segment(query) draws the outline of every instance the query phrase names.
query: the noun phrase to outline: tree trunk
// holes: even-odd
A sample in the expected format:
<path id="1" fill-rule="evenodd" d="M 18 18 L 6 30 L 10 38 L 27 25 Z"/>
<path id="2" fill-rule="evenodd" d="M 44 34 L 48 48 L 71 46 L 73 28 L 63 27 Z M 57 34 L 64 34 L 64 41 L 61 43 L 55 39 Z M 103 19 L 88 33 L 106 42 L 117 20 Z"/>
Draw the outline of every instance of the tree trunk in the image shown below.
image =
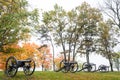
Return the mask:
<path id="1" fill-rule="evenodd" d="M 110 57 L 108 57 L 109 62 L 111 71 L 111 72 L 115 71 L 113 69 L 113 66 L 112 61 Z"/>
<path id="2" fill-rule="evenodd" d="M 73 53 L 73 61 L 75 61 L 75 56 L 76 56 L 75 52 L 75 48 L 74 46 Z"/>
<path id="3" fill-rule="evenodd" d="M 69 48 L 68 59 L 68 63 L 70 60 L 70 58 L 71 54 L 70 56 L 71 48 L 71 43 L 69 43 Z"/>
<path id="4" fill-rule="evenodd" d="M 54 44 L 53 46 L 52 38 L 50 36 L 51 41 L 50 41 L 52 46 L 53 52 L 53 71 L 55 71 L 55 67 L 54 56 Z"/>
<path id="5" fill-rule="evenodd" d="M 90 51 L 86 50 L 86 59 L 88 66 L 90 64 L 89 59 L 89 52 Z M 90 68 L 88 68 L 88 72 L 90 72 Z"/>
<path id="6" fill-rule="evenodd" d="M 75 61 L 75 57 L 77 53 L 75 55 L 76 43 L 75 41 L 73 52 L 73 61 Z"/>
<path id="7" fill-rule="evenodd" d="M 66 57 L 65 48 L 64 44 L 62 44 L 64 53 L 64 58 L 66 62 Z"/>
<path id="8" fill-rule="evenodd" d="M 66 56 L 65 49 L 65 45 L 63 41 L 62 34 L 59 33 L 59 35 L 61 38 L 62 46 L 64 54 L 64 59 L 66 62 Z"/>
<path id="9" fill-rule="evenodd" d="M 89 60 L 89 53 L 86 54 L 86 58 L 88 65 L 90 63 Z"/>

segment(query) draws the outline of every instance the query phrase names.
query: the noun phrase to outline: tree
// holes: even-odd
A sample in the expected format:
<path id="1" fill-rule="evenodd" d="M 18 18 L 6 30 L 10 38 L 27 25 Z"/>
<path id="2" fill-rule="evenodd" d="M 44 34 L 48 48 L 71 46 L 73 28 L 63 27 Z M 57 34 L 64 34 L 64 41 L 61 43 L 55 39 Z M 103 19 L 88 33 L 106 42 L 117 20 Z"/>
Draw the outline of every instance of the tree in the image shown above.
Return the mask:
<path id="1" fill-rule="evenodd" d="M 64 59 L 67 60 L 67 56 L 68 58 L 68 61 L 70 61 L 72 55 L 72 58 L 74 62 L 74 60 L 78 50 L 80 51 L 80 48 L 78 47 L 82 46 L 81 44 L 83 36 L 83 35 L 85 32 L 89 32 L 90 33 L 91 31 L 91 34 L 96 32 L 96 28 L 97 24 L 100 20 L 102 20 L 101 14 L 100 11 L 94 8 L 91 8 L 90 5 L 85 2 L 80 6 L 76 7 L 77 8 L 70 10 L 72 11 L 66 11 L 61 7 L 57 5 L 54 6 L 54 10 L 52 10 L 48 12 L 44 12 L 43 15 L 43 23 L 45 23 L 45 26 L 46 24 L 48 30 L 50 31 L 52 36 L 53 36 L 54 40 L 56 43 L 58 45 L 62 47 L 64 56 Z M 89 61 L 88 56 L 86 59 L 88 59 L 87 61 Z M 68 52 L 68 56 L 67 55 L 66 52 Z M 74 54 L 71 55 L 71 52 L 72 53 Z"/>
<path id="2" fill-rule="evenodd" d="M 119 0 L 106 0 L 106 1 L 104 1 L 105 4 L 104 6 L 102 5 L 103 7 L 101 7 L 102 9 L 101 9 L 111 19 L 112 22 L 111 25 L 108 26 L 114 27 L 116 29 L 117 26 L 120 29 L 120 1 Z M 112 32 L 112 35 L 116 36 L 115 33 L 118 35 L 119 32 L 118 32 L 118 29 L 116 31 L 115 30 L 112 30 L 115 31 L 115 32 Z M 118 44 L 120 42 L 116 41 L 117 43 L 114 44 Z M 111 67 L 112 68 L 112 64 L 110 64 Z M 113 41 L 110 41 L 114 43 L 114 40 Z M 112 72 L 113 70 L 111 69 Z M 111 36 L 111 33 L 110 36 Z M 110 46 L 113 47 L 113 46 Z M 117 32 L 117 33 L 116 32 Z M 118 38 L 118 37 L 117 37 Z M 114 46 L 115 46 L 115 45 Z M 115 53 L 115 52 L 114 52 Z M 112 62 L 111 62 L 112 63 Z"/>
<path id="3" fill-rule="evenodd" d="M 60 8 L 57 4 L 54 6 L 54 10 L 53 10 L 46 12 L 43 13 L 43 22 L 45 26 L 44 30 L 45 29 L 50 32 L 48 33 L 52 36 L 50 37 L 51 39 L 49 40 L 52 40 L 53 37 L 53 39 L 57 45 L 61 45 L 63 49 L 63 50 L 65 53 L 66 48 L 65 50 L 65 40 L 62 38 L 65 38 L 65 34 L 64 30 L 65 32 L 64 28 L 66 24 L 65 19 L 65 17 L 66 13 L 64 9 L 63 10 L 61 6 Z M 66 61 L 66 54 L 64 53 L 64 57 Z M 55 71 L 55 66 L 53 61 L 53 63 L 54 67 L 53 67 Z M 52 56 L 54 57 L 54 55 Z M 54 58 L 52 59 L 54 60 Z M 48 34 L 47 35 L 48 37 Z M 54 47 L 53 48 L 54 50 Z"/>
<path id="4" fill-rule="evenodd" d="M 68 49 L 68 61 L 70 61 L 70 55 L 73 47 L 74 50 L 73 53 L 73 57 L 74 55 L 76 46 L 76 41 L 78 40 L 77 27 L 76 22 L 75 24 L 76 18 L 75 19 L 76 15 L 76 11 L 75 13 L 74 10 L 72 10 L 68 12 L 67 12 L 61 7 L 56 4 L 54 7 L 54 10 L 47 12 L 43 13 L 43 21 L 45 24 L 46 28 L 43 28 L 50 31 L 51 35 L 52 35 L 54 40 L 58 46 L 61 46 L 63 50 L 64 58 L 66 61 L 66 52 Z M 73 58 L 74 61 L 74 56 Z"/>
<path id="5" fill-rule="evenodd" d="M 29 33 L 33 27 L 34 28 L 36 26 L 38 17 L 37 12 L 37 10 L 29 11 L 27 9 L 28 4 L 26 0 L 8 0 L 6 1 L 0 0 L 1 4 L 0 5 L 0 51 L 3 52 L 3 46 L 6 45 L 18 42 L 18 41 L 28 39 L 30 37 L 30 33 Z"/>
<path id="6" fill-rule="evenodd" d="M 104 7 L 102 7 L 102 12 L 103 10 L 105 14 L 108 15 L 109 18 L 113 21 L 113 25 L 115 25 L 119 27 L 120 29 L 120 0 L 106 0 L 105 3 Z M 103 6 L 103 5 L 102 4 L 102 6 Z"/>
<path id="7" fill-rule="evenodd" d="M 39 27 L 38 28 L 36 33 L 39 34 L 38 39 L 43 43 L 45 43 L 49 44 L 49 41 L 52 46 L 52 50 L 53 56 L 52 54 L 53 58 L 53 70 L 55 70 L 55 65 L 54 56 L 55 54 L 54 45 L 53 41 L 52 36 L 50 33 L 50 29 L 49 31 L 48 26 L 47 24 L 45 25 L 43 24 Z M 45 18 L 45 15 L 44 16 Z M 46 42 L 46 41 L 47 41 L 48 42 Z"/>
<path id="8" fill-rule="evenodd" d="M 102 15 L 100 11 L 98 10 L 100 9 L 94 8 L 93 8 L 88 4 L 85 2 L 83 2 L 80 6 L 76 7 L 76 12 L 78 13 L 78 17 L 77 22 L 78 20 L 78 26 L 82 27 L 81 30 L 82 28 L 82 33 L 81 37 L 83 37 L 81 44 L 81 46 L 79 46 L 78 51 L 81 53 L 86 55 L 86 60 L 88 64 L 90 63 L 89 58 L 90 53 L 94 52 L 95 51 L 94 47 L 95 49 L 95 43 L 96 45 L 95 40 L 97 35 L 98 37 L 98 33 L 95 32 L 97 32 L 98 24 L 98 23 L 102 21 Z"/>
<path id="9" fill-rule="evenodd" d="M 111 71 L 113 71 L 113 64 L 112 57 L 114 54 L 113 48 L 118 44 L 118 41 L 116 37 L 115 38 L 115 34 L 118 34 L 117 30 L 118 32 L 118 28 L 113 27 L 115 28 L 113 28 L 111 24 L 111 21 L 107 21 L 105 24 L 105 22 L 101 22 L 100 25 L 99 31 L 100 35 L 99 33 L 99 40 L 98 38 L 99 41 L 98 42 L 100 47 L 99 50 L 99 54 L 103 55 L 105 57 L 109 60 L 110 68 L 111 66 Z"/>

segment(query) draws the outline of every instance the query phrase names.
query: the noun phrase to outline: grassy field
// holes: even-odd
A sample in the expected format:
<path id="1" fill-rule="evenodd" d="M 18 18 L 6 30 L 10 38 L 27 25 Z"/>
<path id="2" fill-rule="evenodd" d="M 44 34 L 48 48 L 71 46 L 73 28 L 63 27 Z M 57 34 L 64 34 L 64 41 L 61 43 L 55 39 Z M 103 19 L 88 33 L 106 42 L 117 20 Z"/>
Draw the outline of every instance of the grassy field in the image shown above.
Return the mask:
<path id="1" fill-rule="evenodd" d="M 16 76 L 12 78 L 8 77 L 5 76 L 3 72 L 0 72 L 0 80 L 120 80 L 120 72 L 116 72 L 102 73 L 97 72 L 93 73 L 84 72 L 70 73 L 55 72 L 41 72 L 37 71 L 39 72 L 33 72 L 35 73 L 31 76 L 25 76 L 23 72 L 18 72 Z"/>

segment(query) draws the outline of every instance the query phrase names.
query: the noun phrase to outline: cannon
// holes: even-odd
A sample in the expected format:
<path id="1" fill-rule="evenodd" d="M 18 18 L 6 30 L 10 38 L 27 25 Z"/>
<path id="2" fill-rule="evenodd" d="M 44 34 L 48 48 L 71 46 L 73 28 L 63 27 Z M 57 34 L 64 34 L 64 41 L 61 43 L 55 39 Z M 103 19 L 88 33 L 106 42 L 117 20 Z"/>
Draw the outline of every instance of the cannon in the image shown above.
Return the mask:
<path id="1" fill-rule="evenodd" d="M 78 63 L 75 61 L 70 61 L 62 60 L 60 63 L 59 67 L 61 68 L 57 70 L 54 70 L 57 72 L 62 71 L 63 73 L 67 73 L 69 70 L 72 74 L 73 73 L 77 72 L 78 68 Z"/>
<path id="2" fill-rule="evenodd" d="M 78 70 L 78 72 L 83 71 L 88 72 L 92 72 L 96 71 L 96 64 L 92 63 L 89 63 L 89 65 L 86 61 L 84 64 L 83 62 L 82 69 Z"/>
<path id="3" fill-rule="evenodd" d="M 31 58 L 29 58 L 25 60 L 17 60 L 14 56 L 10 56 L 7 60 L 6 62 L 5 69 L 5 74 L 9 77 L 14 77 L 15 76 L 17 72 L 19 67 L 22 67 L 25 75 L 28 76 L 32 75 L 34 73 L 35 69 L 35 63 L 33 59 Z"/>
<path id="4" fill-rule="evenodd" d="M 100 65 L 98 68 L 98 71 L 103 72 L 109 72 L 109 66 L 104 65 Z"/>

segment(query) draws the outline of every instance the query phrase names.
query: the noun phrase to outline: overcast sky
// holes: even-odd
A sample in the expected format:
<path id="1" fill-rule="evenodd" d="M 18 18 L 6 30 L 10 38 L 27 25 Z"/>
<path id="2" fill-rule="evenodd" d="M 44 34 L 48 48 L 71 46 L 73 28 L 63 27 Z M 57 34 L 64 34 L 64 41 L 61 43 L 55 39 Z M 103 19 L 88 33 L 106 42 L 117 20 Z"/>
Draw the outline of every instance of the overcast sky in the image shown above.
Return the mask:
<path id="1" fill-rule="evenodd" d="M 56 3 L 60 6 L 61 6 L 66 10 L 70 10 L 81 4 L 81 3 L 85 1 L 85 2 L 89 3 L 92 7 L 98 7 L 100 6 L 98 5 L 103 3 L 103 0 L 27 0 L 29 3 L 32 9 L 36 8 L 41 9 L 45 11 L 53 9 L 53 7 Z"/>

